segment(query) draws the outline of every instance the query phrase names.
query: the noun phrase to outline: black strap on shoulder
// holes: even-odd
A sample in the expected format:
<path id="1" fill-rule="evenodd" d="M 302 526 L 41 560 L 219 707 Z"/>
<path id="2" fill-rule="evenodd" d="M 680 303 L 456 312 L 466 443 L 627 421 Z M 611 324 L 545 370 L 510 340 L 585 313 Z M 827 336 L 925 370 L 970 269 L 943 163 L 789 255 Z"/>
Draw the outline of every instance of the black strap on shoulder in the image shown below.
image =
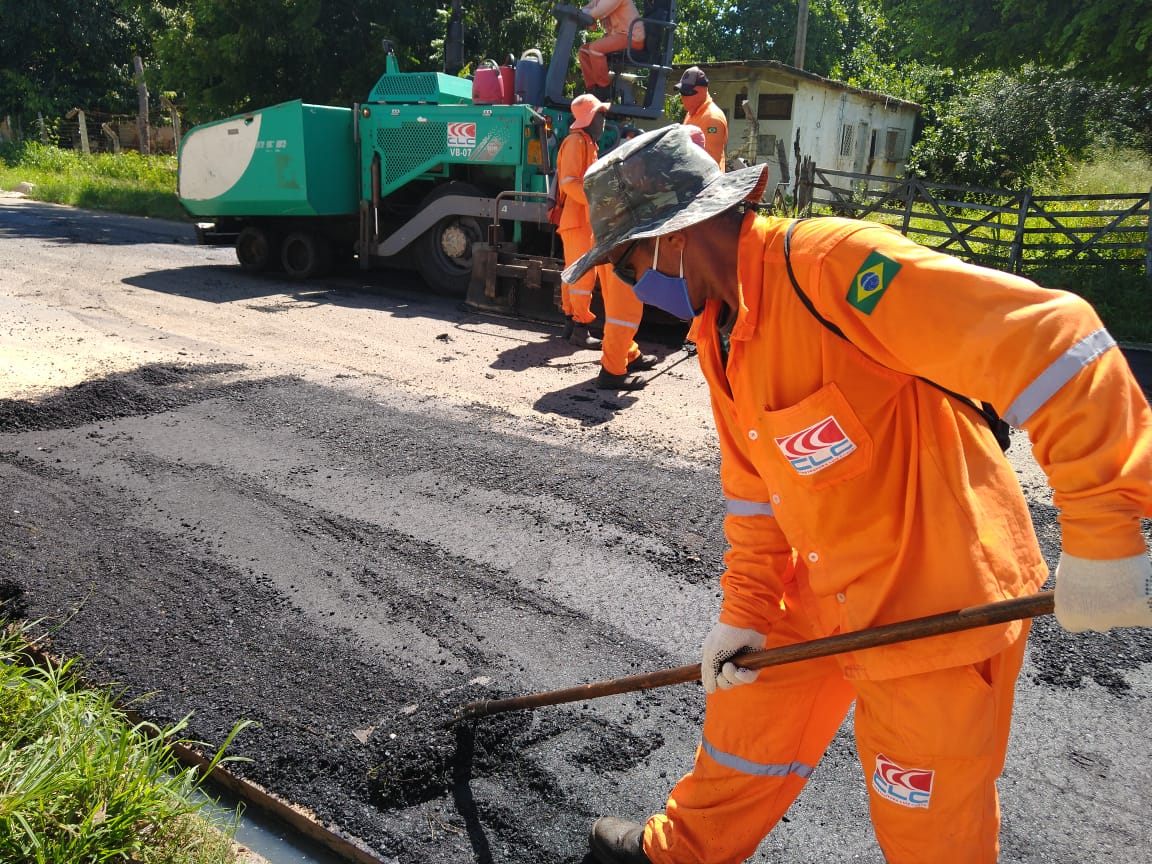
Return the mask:
<path id="1" fill-rule="evenodd" d="M 1003 451 L 1007 452 L 1011 443 L 1009 424 L 1001 418 L 990 403 L 986 402 L 977 403 L 973 400 L 921 376 L 915 377 L 968 406 L 977 412 L 983 417 Z M 803 219 L 792 220 L 784 236 L 784 253 L 786 269 L 792 285 L 798 297 L 807 309 L 823 326 L 848 343 L 853 345 L 841 328 L 821 315 L 797 281 L 790 259 L 791 239 L 796 228 Z"/>

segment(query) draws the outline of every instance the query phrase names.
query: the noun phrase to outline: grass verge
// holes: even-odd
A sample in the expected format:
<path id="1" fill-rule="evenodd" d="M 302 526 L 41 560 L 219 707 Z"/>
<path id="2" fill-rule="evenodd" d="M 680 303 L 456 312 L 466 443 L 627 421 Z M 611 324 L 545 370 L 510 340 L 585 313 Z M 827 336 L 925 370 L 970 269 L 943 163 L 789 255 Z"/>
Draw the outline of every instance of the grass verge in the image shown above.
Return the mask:
<path id="1" fill-rule="evenodd" d="M 189 219 L 176 198 L 176 157 L 168 155 L 144 156 L 130 150 L 117 154 L 84 154 L 31 142 L 0 144 L 0 189 L 11 189 L 21 182 L 33 184 L 29 197 L 42 201 L 135 215 L 184 221 Z"/>
<path id="2" fill-rule="evenodd" d="M 168 748 L 169 743 L 196 744 L 180 738 L 188 719 L 164 729 L 145 723 L 132 725 L 115 705 L 112 693 L 83 687 L 72 660 L 57 666 L 24 664 L 29 626 L 11 626 L 0 632 L 0 861 L 52 864 L 64 862 L 108 862 L 118 864 L 236 864 L 231 838 L 236 826 L 211 823 L 201 815 L 207 802 L 194 796 L 203 780 L 197 770 L 181 766 Z M 245 724 L 236 726 L 211 764 L 227 761 L 224 751 Z"/>

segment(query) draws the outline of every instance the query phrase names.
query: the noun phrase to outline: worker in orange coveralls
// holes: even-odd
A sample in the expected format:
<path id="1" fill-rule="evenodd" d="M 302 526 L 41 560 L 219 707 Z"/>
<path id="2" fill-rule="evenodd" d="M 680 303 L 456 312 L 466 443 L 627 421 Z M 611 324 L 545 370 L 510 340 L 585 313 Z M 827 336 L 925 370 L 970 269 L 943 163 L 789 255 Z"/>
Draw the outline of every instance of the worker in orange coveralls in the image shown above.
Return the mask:
<path id="1" fill-rule="evenodd" d="M 604 101 L 609 98 L 611 81 L 606 54 L 622 51 L 629 45 L 629 35 L 631 35 L 631 47 L 634 51 L 644 48 L 645 36 L 643 23 L 631 24 L 640 17 L 633 0 L 594 0 L 580 9 L 586 14 L 599 21 L 605 35 L 581 46 L 578 52 L 578 58 L 586 89 Z"/>
<path id="2" fill-rule="evenodd" d="M 643 355 L 634 339 L 642 318 L 643 306 L 629 287 L 613 274 L 609 266 L 590 269 L 577 281 L 562 280 L 562 307 L 570 322 L 564 333 L 570 343 L 583 348 L 601 348 L 601 368 L 595 384 L 599 389 L 636 390 L 645 386 L 647 380 L 636 373 L 653 368 L 658 361 L 656 355 Z M 571 109 L 574 118 L 569 133 L 562 141 L 557 158 L 558 199 L 564 207 L 558 228 L 564 249 L 566 263 L 573 263 L 592 248 L 593 239 L 582 181 L 586 171 L 597 159 L 599 137 L 603 133 L 608 105 L 590 94 L 583 94 L 572 100 Z M 604 335 L 602 342 L 590 334 L 588 325 L 596 319 L 591 309 L 592 293 L 599 275 L 605 313 Z"/>
<path id="3" fill-rule="evenodd" d="M 708 90 L 708 77 L 699 67 L 693 66 L 686 70 L 674 88 L 680 94 L 682 103 L 686 113 L 683 124 L 695 126 L 703 131 L 705 139 L 704 147 L 717 163 L 723 172 L 726 168 L 725 154 L 728 138 L 728 123 L 723 111 L 713 100 Z"/>
<path id="4" fill-rule="evenodd" d="M 756 213 L 768 176 L 761 165 L 725 174 L 677 124 L 642 135 L 603 157 L 584 178 L 596 246 L 564 273 L 569 280 L 607 261 L 644 301 L 691 320 L 719 437 L 728 551 L 718 620 L 702 644 L 705 722 L 693 769 L 672 789 L 664 810 L 642 824 L 608 816 L 596 820 L 589 835 L 593 856 L 605 864 L 725 864 L 749 858 L 800 792 L 855 700 L 856 741 L 877 838 L 889 864 L 992 864 L 998 856 L 999 809 L 996 782 L 1005 761 L 1015 682 L 1021 666 L 1029 622 L 1018 621 L 760 670 L 741 668 L 736 652 L 790 644 L 1031 594 L 1049 579 L 1015 473 L 985 418 L 955 393 L 988 400 L 1014 428 L 1026 431 L 1061 512 L 1062 551 L 1054 578 L 1056 618 L 1067 631 L 1152 625 L 1152 572 L 1140 518 L 1152 515 L 1152 414 L 1120 351 L 1092 308 L 1081 298 L 930 250 L 877 223 L 835 218 L 789 220 Z M 789 280 L 784 243 L 798 286 Z"/>

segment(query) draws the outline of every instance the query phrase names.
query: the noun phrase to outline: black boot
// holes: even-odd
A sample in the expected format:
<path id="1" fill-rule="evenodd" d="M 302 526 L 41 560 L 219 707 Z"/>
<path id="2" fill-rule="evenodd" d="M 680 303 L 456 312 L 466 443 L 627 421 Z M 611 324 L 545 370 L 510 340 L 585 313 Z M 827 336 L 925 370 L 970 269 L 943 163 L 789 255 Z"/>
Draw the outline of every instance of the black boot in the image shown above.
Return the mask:
<path id="1" fill-rule="evenodd" d="M 591 335 L 587 324 L 583 324 L 575 323 L 568 340 L 574 346 L 587 349 L 597 349 L 601 348 L 601 340 Z"/>
<path id="2" fill-rule="evenodd" d="M 589 845 L 593 857 L 602 864 L 650 864 L 650 860 L 642 850 L 644 825 L 614 817 L 607 816 L 598 818 L 592 825 L 589 836 Z"/>
<path id="3" fill-rule="evenodd" d="M 626 373 L 619 375 L 612 374 L 602 367 L 595 384 L 596 388 L 604 390 L 631 391 L 643 389 L 648 381 L 639 375 Z"/>
<path id="4" fill-rule="evenodd" d="M 566 341 L 570 339 L 573 333 L 575 325 L 575 320 L 569 317 L 567 318 L 560 338 Z"/>
<path id="5" fill-rule="evenodd" d="M 658 364 L 659 359 L 656 355 L 650 354 L 642 354 L 627 364 L 627 371 L 631 373 L 651 370 Z"/>

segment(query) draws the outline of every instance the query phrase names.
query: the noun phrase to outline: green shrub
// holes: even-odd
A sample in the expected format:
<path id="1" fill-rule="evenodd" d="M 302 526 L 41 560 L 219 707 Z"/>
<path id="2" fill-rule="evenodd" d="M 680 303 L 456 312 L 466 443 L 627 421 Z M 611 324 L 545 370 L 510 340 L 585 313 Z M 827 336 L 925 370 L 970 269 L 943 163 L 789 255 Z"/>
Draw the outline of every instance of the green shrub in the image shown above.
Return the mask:
<path id="1" fill-rule="evenodd" d="M 29 197 L 43 201 L 145 216 L 182 220 L 188 219 L 176 197 L 176 157 L 169 155 L 144 156 L 134 151 L 124 151 L 118 154 L 105 153 L 89 155 L 29 141 L 18 144 L 7 144 L 0 147 L 0 188 L 10 188 L 23 180 L 35 185 Z"/>
<path id="2" fill-rule="evenodd" d="M 188 719 L 162 730 L 148 724 L 130 724 L 107 691 L 86 689 L 80 684 L 73 661 L 60 665 L 23 665 L 24 631 L 8 629 L 0 637 L 0 861 L 52 864 L 63 862 L 137 861 L 153 864 L 225 864 L 232 861 L 229 838 L 193 819 L 207 803 L 194 797 L 202 779 L 196 770 L 180 766 L 168 746 L 173 743 L 193 744 L 180 738 Z M 223 752 L 244 725 L 239 723 L 215 757 L 213 765 L 224 759 Z"/>

